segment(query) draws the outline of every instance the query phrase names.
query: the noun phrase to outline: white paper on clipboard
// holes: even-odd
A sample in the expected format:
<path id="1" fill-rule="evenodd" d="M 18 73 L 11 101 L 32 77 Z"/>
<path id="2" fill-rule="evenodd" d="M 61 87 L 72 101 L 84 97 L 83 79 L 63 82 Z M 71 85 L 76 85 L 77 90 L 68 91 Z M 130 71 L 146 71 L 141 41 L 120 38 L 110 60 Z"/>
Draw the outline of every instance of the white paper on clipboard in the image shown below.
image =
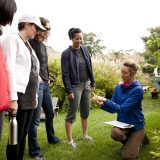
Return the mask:
<path id="1" fill-rule="evenodd" d="M 114 120 L 114 121 L 103 122 L 106 124 L 107 124 L 117 127 L 124 129 L 126 128 L 130 128 L 134 127 L 134 125 L 126 123 L 125 123 L 118 121 Z"/>

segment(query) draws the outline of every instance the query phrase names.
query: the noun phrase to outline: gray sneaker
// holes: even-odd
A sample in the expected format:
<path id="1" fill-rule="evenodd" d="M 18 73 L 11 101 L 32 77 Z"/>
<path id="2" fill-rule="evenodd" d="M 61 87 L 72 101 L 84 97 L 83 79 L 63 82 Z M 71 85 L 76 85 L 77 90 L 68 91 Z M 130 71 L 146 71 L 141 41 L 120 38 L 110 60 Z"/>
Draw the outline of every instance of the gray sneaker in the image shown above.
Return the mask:
<path id="1" fill-rule="evenodd" d="M 34 156 L 34 160 L 45 160 L 43 156 L 44 155 L 39 155 L 35 157 Z"/>
<path id="2" fill-rule="evenodd" d="M 78 147 L 77 146 L 77 144 L 72 140 L 69 142 L 67 143 L 72 146 L 74 148 Z"/>
<path id="3" fill-rule="evenodd" d="M 90 140 L 88 141 L 94 142 L 94 139 L 92 137 L 88 136 L 83 136 L 82 138 L 85 140 Z"/>

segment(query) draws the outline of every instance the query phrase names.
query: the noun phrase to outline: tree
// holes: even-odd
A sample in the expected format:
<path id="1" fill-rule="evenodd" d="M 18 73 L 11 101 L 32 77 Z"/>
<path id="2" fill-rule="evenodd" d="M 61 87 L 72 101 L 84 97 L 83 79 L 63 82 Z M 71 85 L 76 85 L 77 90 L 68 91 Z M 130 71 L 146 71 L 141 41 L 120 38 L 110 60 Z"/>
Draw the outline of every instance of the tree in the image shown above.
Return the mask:
<path id="1" fill-rule="evenodd" d="M 102 45 L 101 44 L 102 40 L 94 33 L 90 32 L 91 33 L 86 34 L 88 33 L 84 33 L 84 43 L 87 47 L 92 58 L 93 55 L 94 57 L 98 54 L 100 53 L 101 54 L 102 52 L 106 47 Z"/>
<path id="2" fill-rule="evenodd" d="M 144 55 L 146 62 L 150 64 L 159 66 L 160 68 L 160 27 L 155 27 L 157 28 L 151 28 L 147 30 L 151 33 L 149 34 L 151 35 L 142 37 L 142 39 L 145 45 L 145 50 Z"/>
<path id="3" fill-rule="evenodd" d="M 142 67 L 142 69 L 143 73 L 147 73 L 152 76 L 153 75 L 153 71 L 156 66 L 148 63 L 144 63 Z"/>

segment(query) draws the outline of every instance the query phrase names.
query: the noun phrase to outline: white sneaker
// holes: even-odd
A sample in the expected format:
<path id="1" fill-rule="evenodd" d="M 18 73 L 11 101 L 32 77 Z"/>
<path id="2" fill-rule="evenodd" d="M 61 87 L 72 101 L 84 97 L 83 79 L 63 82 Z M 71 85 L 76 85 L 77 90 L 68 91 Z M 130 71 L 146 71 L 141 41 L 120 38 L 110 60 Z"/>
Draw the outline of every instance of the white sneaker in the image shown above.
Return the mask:
<path id="1" fill-rule="evenodd" d="M 84 141 L 85 140 L 89 140 L 93 142 L 94 140 L 92 137 L 88 136 L 83 136 Z"/>
<path id="2" fill-rule="evenodd" d="M 74 148 L 78 147 L 77 146 L 77 144 L 72 140 L 69 142 L 67 143 L 72 146 Z"/>

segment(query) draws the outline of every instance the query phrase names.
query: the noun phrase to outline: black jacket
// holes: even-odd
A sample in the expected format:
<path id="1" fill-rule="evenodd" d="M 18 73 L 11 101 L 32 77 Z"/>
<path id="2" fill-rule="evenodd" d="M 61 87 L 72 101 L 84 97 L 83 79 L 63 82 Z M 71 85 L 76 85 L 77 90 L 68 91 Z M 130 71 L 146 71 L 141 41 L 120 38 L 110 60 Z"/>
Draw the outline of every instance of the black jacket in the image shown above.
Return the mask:
<path id="1" fill-rule="evenodd" d="M 46 47 L 42 41 L 39 41 L 35 39 L 30 39 L 29 42 L 32 47 L 34 50 L 40 63 L 40 73 L 39 73 L 41 78 L 42 78 L 43 81 L 48 82 L 49 78 L 48 62 L 48 58 L 47 51 Z"/>
<path id="2" fill-rule="evenodd" d="M 70 46 L 70 47 L 63 51 L 61 57 L 61 61 L 62 77 L 66 92 L 69 94 L 73 93 L 72 86 L 80 83 L 79 72 L 79 67 L 78 58 L 76 53 L 74 49 Z M 91 82 L 91 83 L 92 88 L 95 84 L 94 75 L 93 75 L 91 59 L 87 49 L 85 46 L 81 46 L 80 48 L 84 57 L 84 58 L 86 62 L 88 74 L 89 77 Z"/>

